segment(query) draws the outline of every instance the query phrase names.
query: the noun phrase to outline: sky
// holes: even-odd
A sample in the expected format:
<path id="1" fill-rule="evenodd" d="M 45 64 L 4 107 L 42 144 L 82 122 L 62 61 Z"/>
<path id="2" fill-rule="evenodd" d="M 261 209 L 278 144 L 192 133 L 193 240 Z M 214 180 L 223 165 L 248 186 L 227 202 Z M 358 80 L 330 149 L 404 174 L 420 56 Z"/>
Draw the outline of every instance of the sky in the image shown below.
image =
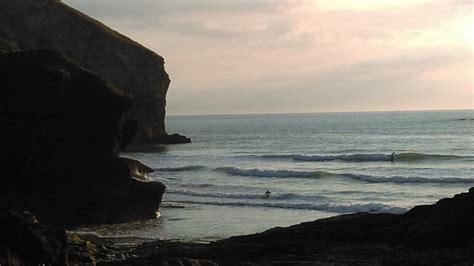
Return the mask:
<path id="1" fill-rule="evenodd" d="M 99 20 L 108 26 L 137 41 L 165 58 L 165 67 L 171 78 L 167 99 L 167 113 L 172 115 L 191 114 L 284 113 L 411 110 L 474 109 L 473 31 L 474 0 L 216 0 L 62 0 L 67 4 Z"/>

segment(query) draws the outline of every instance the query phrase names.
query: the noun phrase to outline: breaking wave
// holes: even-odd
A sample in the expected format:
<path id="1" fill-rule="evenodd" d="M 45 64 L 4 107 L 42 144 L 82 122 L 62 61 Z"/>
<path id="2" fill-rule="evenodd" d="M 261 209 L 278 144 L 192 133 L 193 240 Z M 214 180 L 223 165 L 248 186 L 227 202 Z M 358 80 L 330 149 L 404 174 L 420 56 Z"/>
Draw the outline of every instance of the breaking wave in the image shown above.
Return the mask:
<path id="1" fill-rule="evenodd" d="M 213 205 L 226 206 L 242 206 L 259 207 L 274 208 L 291 209 L 314 210 L 324 211 L 338 213 L 353 213 L 358 212 L 381 213 L 403 213 L 407 211 L 406 208 L 391 206 L 379 203 L 353 204 L 316 203 L 297 203 L 277 202 L 265 201 L 267 202 L 257 201 L 241 201 L 237 202 L 233 201 L 228 202 L 218 201 L 196 200 L 188 200 L 184 201 L 179 201 L 180 203 L 191 204 Z"/>
<path id="2" fill-rule="evenodd" d="M 340 160 L 338 161 L 359 162 L 368 162 L 391 161 L 391 154 L 385 154 L 376 153 L 372 154 L 349 154 L 327 155 L 296 154 L 276 154 L 258 155 L 254 157 L 270 159 L 291 159 L 297 161 L 318 161 L 322 162 L 327 161 L 333 161 Z M 461 159 L 465 158 L 472 159 L 472 156 L 445 155 L 439 154 L 427 154 L 411 152 L 405 153 L 394 154 L 394 161 L 401 161 L 405 162 L 410 161 L 437 160 L 454 160 Z"/>
<path id="3" fill-rule="evenodd" d="M 324 177 L 332 174 L 324 171 L 306 171 L 284 170 L 262 169 L 257 168 L 247 169 L 235 167 L 222 167 L 214 169 L 218 171 L 223 171 L 229 174 L 234 175 L 242 176 L 265 177 L 282 177 L 280 178 L 289 177 Z"/>
<path id="4" fill-rule="evenodd" d="M 190 190 L 172 189 L 167 189 L 166 193 L 197 197 L 221 198 L 228 199 L 263 199 L 264 194 L 246 193 L 231 193 L 211 192 Z M 310 195 L 306 195 L 294 193 L 271 193 L 271 200 L 322 200 L 327 199 L 322 196 Z"/>
<path id="5" fill-rule="evenodd" d="M 263 169 L 256 168 L 246 169 L 235 167 L 221 167 L 214 170 L 223 171 L 231 175 L 242 176 L 276 178 L 311 178 L 340 177 L 344 177 L 372 183 L 389 183 L 387 182 L 396 183 L 474 183 L 474 178 L 459 178 L 455 177 L 437 178 L 416 177 L 394 176 L 388 177 L 346 173 L 333 173 L 325 171 L 305 171 L 285 170 Z"/>

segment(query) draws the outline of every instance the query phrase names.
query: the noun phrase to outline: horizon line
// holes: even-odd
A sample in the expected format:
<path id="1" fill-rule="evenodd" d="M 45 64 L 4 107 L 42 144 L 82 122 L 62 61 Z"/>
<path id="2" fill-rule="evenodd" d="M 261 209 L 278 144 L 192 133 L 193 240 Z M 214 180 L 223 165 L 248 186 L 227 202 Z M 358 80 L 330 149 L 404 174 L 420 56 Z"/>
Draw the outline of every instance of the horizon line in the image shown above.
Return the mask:
<path id="1" fill-rule="evenodd" d="M 461 109 L 418 109 L 412 110 L 414 109 L 404 110 L 376 110 L 348 111 L 326 111 L 304 112 L 273 112 L 251 113 L 214 113 L 192 114 L 166 114 L 165 118 L 166 117 L 179 116 L 221 116 L 244 115 L 267 115 L 290 114 L 320 114 L 343 113 L 382 113 L 387 112 L 385 113 L 392 112 L 417 112 L 440 111 L 474 111 L 474 106 L 473 108 L 467 109 L 459 108 Z"/>

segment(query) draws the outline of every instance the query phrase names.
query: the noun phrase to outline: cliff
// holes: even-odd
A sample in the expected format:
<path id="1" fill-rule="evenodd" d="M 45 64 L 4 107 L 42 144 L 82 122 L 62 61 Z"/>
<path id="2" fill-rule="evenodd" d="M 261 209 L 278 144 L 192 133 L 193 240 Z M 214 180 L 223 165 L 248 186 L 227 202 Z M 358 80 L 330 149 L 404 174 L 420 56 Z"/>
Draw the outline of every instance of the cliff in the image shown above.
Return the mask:
<path id="1" fill-rule="evenodd" d="M 119 152 L 131 142 L 136 132 L 136 121 L 128 118 L 128 111 L 133 105 L 133 99 L 125 95 L 99 76 L 84 69 L 57 52 L 42 49 L 0 54 L 0 122 L 2 126 L 2 145 L 0 177 L 0 208 L 26 210 L 32 211 L 41 222 L 48 224 L 68 224 L 107 223 L 121 222 L 155 217 L 165 188 L 163 184 L 156 182 L 143 182 L 131 177 L 143 171 L 135 170 L 140 166 L 137 161 L 123 159 L 118 157 Z"/>
<path id="2" fill-rule="evenodd" d="M 159 141 L 161 137 L 167 135 L 164 122 L 165 115 L 166 95 L 170 81 L 164 67 L 164 59 L 159 55 L 82 13 L 56 0 L 30 0 L 26 1 L 10 0 L 0 0 L 0 39 L 7 40 L 19 49 L 29 49 L 46 48 L 60 52 L 73 61 L 108 80 L 117 88 L 133 96 L 136 104 L 130 110 L 131 117 L 137 119 L 139 128 L 135 142 L 150 142 Z M 5 42 L 0 40 L 0 53 Z"/>

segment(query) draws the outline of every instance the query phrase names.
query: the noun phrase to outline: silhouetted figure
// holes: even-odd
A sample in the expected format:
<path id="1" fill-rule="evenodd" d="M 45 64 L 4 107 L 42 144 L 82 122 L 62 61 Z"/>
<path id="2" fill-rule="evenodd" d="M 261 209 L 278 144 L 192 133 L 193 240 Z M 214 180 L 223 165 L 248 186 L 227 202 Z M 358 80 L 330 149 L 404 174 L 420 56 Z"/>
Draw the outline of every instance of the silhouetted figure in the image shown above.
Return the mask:
<path id="1" fill-rule="evenodd" d="M 263 197 L 264 199 L 268 199 L 270 196 L 271 192 L 268 190 L 267 190 L 264 195 Z"/>
<path id="2" fill-rule="evenodd" d="M 390 161 L 393 162 L 394 162 L 395 156 L 395 152 L 393 152 L 390 156 Z"/>

